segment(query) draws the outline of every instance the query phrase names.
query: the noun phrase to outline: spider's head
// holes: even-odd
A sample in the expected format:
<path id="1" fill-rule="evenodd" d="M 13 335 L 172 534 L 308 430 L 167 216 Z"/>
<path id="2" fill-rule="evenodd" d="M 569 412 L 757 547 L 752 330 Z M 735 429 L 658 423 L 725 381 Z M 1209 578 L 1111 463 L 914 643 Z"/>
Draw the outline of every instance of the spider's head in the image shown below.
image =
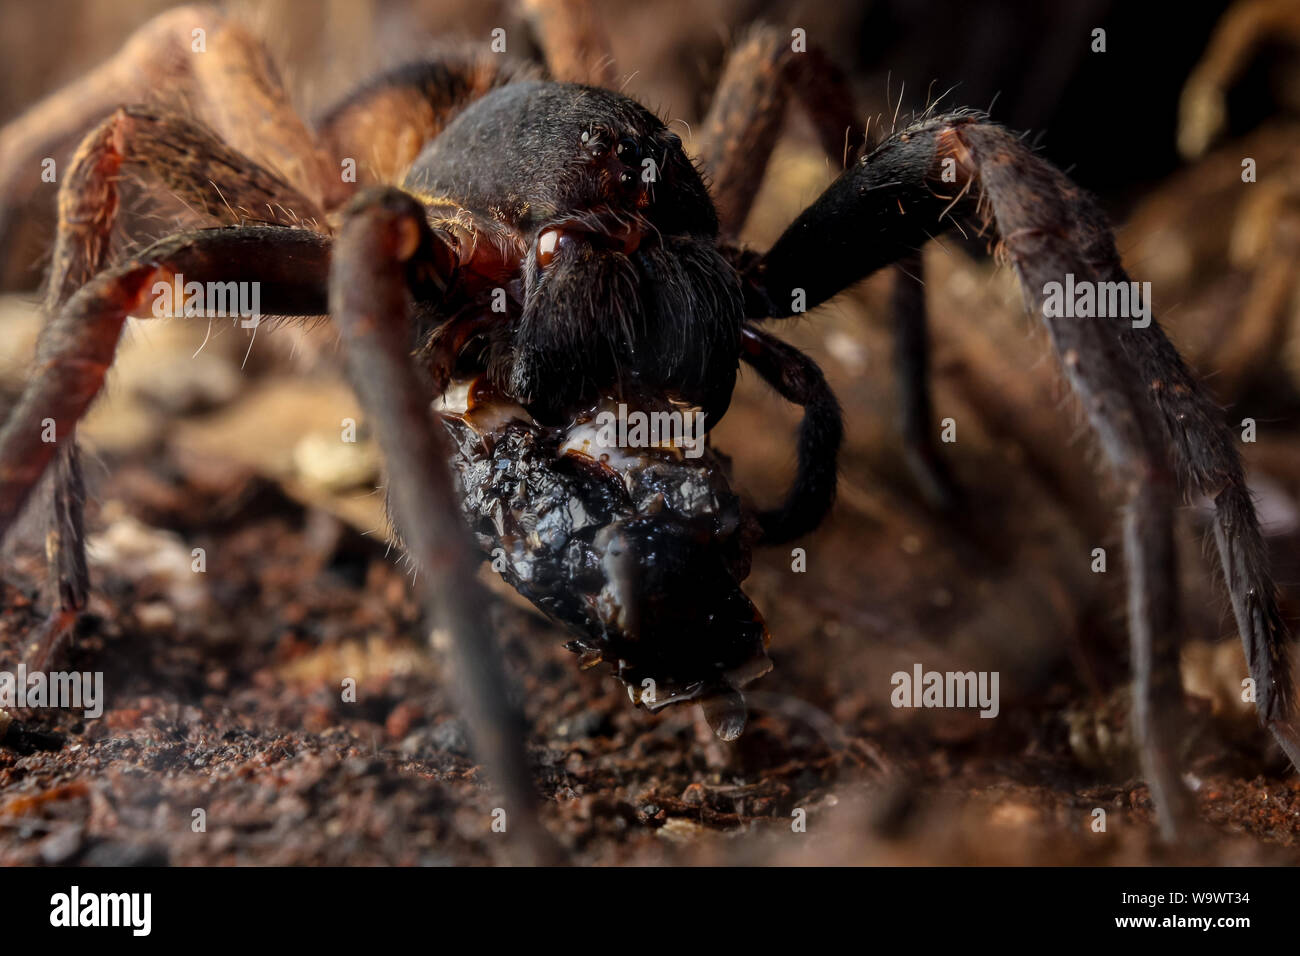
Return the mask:
<path id="1" fill-rule="evenodd" d="M 606 90 L 570 84 L 531 82 L 504 86 L 471 105 L 426 148 L 409 173 L 405 186 L 420 195 L 448 198 L 510 236 L 517 255 L 516 281 L 507 288 L 517 307 L 509 346 L 493 357 L 492 377 L 542 419 L 561 418 L 602 390 L 627 388 L 637 383 L 707 409 L 711 422 L 723 411 L 735 380 L 742 313 L 741 289 L 734 270 L 717 250 L 718 220 L 709 193 L 677 137 L 657 117 L 634 100 Z"/>

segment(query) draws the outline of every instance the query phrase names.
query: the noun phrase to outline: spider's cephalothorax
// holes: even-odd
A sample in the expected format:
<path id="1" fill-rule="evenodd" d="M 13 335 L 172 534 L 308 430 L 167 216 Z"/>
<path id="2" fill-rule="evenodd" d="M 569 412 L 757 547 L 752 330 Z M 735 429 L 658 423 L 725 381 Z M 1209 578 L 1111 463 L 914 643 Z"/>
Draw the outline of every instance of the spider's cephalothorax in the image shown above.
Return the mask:
<path id="1" fill-rule="evenodd" d="M 707 190 L 676 135 L 635 100 L 605 90 L 573 84 L 523 82 L 494 91 L 470 106 L 421 152 L 403 186 L 427 205 L 432 224 L 456 235 L 469 227 L 469 247 L 461 250 L 460 267 L 466 280 L 458 296 L 477 298 L 479 309 L 506 306 L 510 320 L 485 327 L 487 372 L 498 387 L 524 402 L 538 419 L 558 421 L 605 390 L 620 392 L 636 386 L 704 409 L 710 424 L 725 412 L 736 376 L 742 315 L 741 287 L 734 270 L 717 249 L 718 220 Z"/>

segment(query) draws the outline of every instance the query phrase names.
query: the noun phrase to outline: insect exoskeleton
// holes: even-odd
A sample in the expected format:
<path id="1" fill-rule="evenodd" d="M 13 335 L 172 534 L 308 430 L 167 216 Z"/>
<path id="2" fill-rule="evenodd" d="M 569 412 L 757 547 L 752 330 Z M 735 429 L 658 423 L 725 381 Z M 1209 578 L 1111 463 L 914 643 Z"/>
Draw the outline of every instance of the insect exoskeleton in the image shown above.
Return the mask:
<path id="1" fill-rule="evenodd" d="M 565 646 L 579 654 L 583 668 L 606 662 L 625 685 L 633 702 L 652 710 L 685 701 L 699 701 L 714 733 L 728 741 L 739 736 L 747 720 L 742 688 L 772 669 L 766 649 L 770 639 L 761 615 L 741 588 L 759 529 L 728 484 L 726 461 L 710 448 L 702 432 L 690 434 L 693 412 L 648 394 L 605 396 L 563 426 L 541 426 L 520 406 L 479 379 L 455 384 L 435 405 L 454 440 L 453 464 L 463 487 L 465 516 L 494 569 L 525 598 L 576 636 Z"/>

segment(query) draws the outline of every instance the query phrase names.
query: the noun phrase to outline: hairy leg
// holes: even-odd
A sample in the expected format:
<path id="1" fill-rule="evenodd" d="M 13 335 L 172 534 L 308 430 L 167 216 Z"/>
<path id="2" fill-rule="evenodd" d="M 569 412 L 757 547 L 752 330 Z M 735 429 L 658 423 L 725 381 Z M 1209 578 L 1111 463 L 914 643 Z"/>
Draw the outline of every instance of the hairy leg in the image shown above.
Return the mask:
<path id="1" fill-rule="evenodd" d="M 47 616 L 29 642 L 24 657 L 31 670 L 45 670 L 59 652 L 63 642 L 71 633 L 79 615 L 89 600 L 90 581 L 87 562 L 84 518 L 85 490 L 79 449 L 74 434 L 58 451 L 50 468 L 52 488 L 47 530 L 44 543 L 47 563 L 47 594 L 51 596 L 52 605 Z"/>
<path id="2" fill-rule="evenodd" d="M 320 315 L 326 313 L 325 291 L 331 241 L 313 231 L 271 226 L 250 226 L 197 230 L 167 238 L 90 280 L 49 317 L 41 335 L 33 373 L 0 432 L 0 539 L 5 535 L 33 488 L 103 385 L 127 315 L 150 315 L 154 281 L 168 282 L 180 272 L 196 282 L 259 282 L 263 313 L 269 315 Z M 51 419 L 53 442 L 42 439 L 43 419 Z"/>
<path id="3" fill-rule="evenodd" d="M 76 425 L 102 387 L 127 315 L 149 315 L 155 281 L 170 283 L 178 273 L 199 282 L 259 282 L 261 303 L 266 315 L 315 315 L 324 314 L 330 240 L 313 231 L 271 226 L 251 226 L 199 230 L 165 239 L 114 268 L 99 273 L 49 314 L 39 339 L 34 371 L 0 432 L 0 542 L 56 456 L 66 455 L 75 440 Z M 76 577 L 56 590 L 59 601 L 84 600 L 83 540 L 79 540 L 81 496 L 74 484 L 62 483 L 56 490 L 56 511 L 50 531 L 60 550 L 50 556 L 53 565 L 76 568 Z M 44 666 L 44 656 L 54 648 L 61 634 L 46 628 L 29 651 L 35 665 Z M 54 612 L 65 628 L 77 607 L 60 607 Z"/>
<path id="4" fill-rule="evenodd" d="M 330 306 L 344 341 L 351 378 L 366 413 L 374 423 L 387 465 L 390 503 L 402 539 L 421 576 L 420 586 L 427 615 L 451 635 L 464 692 L 460 695 L 478 753 L 497 782 L 510 809 L 508 832 L 520 834 L 521 855 L 535 862 L 554 859 L 554 850 L 535 816 L 536 801 L 526 759 L 523 720 L 508 701 L 506 683 L 483 609 L 485 601 L 474 573 L 480 561 L 458 506 L 459 494 L 450 466 L 450 452 L 444 430 L 430 412 L 428 386 L 419 380 L 410 357 L 409 298 L 412 267 L 432 258 L 436 248 L 421 206 L 413 198 L 396 190 L 379 189 L 359 195 L 346 211 L 330 281 Z"/>
<path id="5" fill-rule="evenodd" d="M 494 88 L 532 74 L 530 68 L 503 61 L 498 55 L 445 57 L 408 64 L 386 72 L 365 83 L 327 111 L 318 121 L 320 140 L 336 174 L 349 159 L 356 164 L 356 186 L 398 183 L 420 152 L 462 109 Z"/>
<path id="6" fill-rule="evenodd" d="M 723 235 L 734 235 L 743 227 L 763 178 L 792 96 L 796 98 L 812 119 L 826 153 L 839 169 L 863 143 L 864 129 L 853 113 L 853 98 L 843 73 L 815 45 L 802 52 L 794 52 L 791 35 L 772 27 L 758 26 L 748 31 L 730 52 L 699 136 L 699 159 L 711 177 Z"/>
<path id="7" fill-rule="evenodd" d="M 1129 619 L 1134 652 L 1136 705 L 1144 764 L 1168 834 L 1187 800 L 1170 762 L 1177 743 L 1177 608 L 1171 513 L 1179 494 L 1204 493 L 1216 502 L 1215 533 L 1235 616 L 1255 683 L 1260 714 L 1294 761 L 1300 763 L 1289 641 L 1268 569 L 1267 553 L 1231 430 L 1154 320 L 1137 328 L 1127 319 L 1058 318 L 1044 308 L 1049 284 L 1073 273 L 1077 281 L 1128 282 L 1103 213 L 1081 190 L 1005 130 L 968 113 L 931 118 L 892 137 L 833 184 L 747 272 L 751 301 L 760 300 L 776 315 L 790 315 L 791 289 L 804 288 L 810 307 L 899 258 L 951 223 L 951 214 L 973 213 L 982 225 L 994 226 L 1021 280 L 1027 301 L 1043 316 L 1063 366 L 1121 482 L 1127 500 L 1126 535 L 1130 573 Z"/>
<path id="8" fill-rule="evenodd" d="M 836 490 L 838 453 L 843 434 L 840 408 L 821 371 L 814 362 L 800 351 L 752 325 L 747 325 L 742 329 L 741 358 L 752 367 L 785 399 L 804 408 L 798 443 L 798 466 L 794 485 L 779 508 L 758 514 L 766 543 L 781 543 L 815 530 L 832 507 Z"/>
<path id="9" fill-rule="evenodd" d="M 108 262 L 109 247 L 120 212 L 119 180 L 131 172 L 174 193 L 205 223 L 239 224 L 248 221 L 324 229 L 324 214 L 320 207 L 282 178 L 220 141 L 210 130 L 180 116 L 149 107 L 134 106 L 117 109 L 82 140 L 59 189 L 58 227 L 45 304 L 47 314 L 53 312 Z"/>
<path id="10" fill-rule="evenodd" d="M 316 209 L 330 208 L 343 200 L 345 194 L 338 170 L 329 166 L 312 133 L 294 111 L 265 49 L 246 29 L 212 7 L 186 6 L 163 12 L 133 34 L 117 55 L 79 80 L 46 98 L 0 130 L 0 244 L 13 224 L 4 222 L 5 211 L 19 208 L 21 200 L 38 189 L 43 157 L 60 157 L 94 125 L 123 105 L 147 103 L 192 117 L 211 128 L 227 146 L 287 182 Z"/>
<path id="11" fill-rule="evenodd" d="M 593 3 L 588 0 L 519 0 L 519 5 L 532 23 L 542 49 L 550 76 L 557 81 L 581 83 L 609 88 L 617 88 L 617 76 L 608 36 Z"/>
<path id="12" fill-rule="evenodd" d="M 296 225 L 305 219 L 314 225 L 324 218 L 313 202 L 275 175 L 228 147 L 202 126 L 152 107 L 120 107 L 86 136 L 73 158 L 59 191 L 58 228 L 43 308 L 47 321 L 37 345 L 42 355 L 50 349 L 49 337 L 58 335 L 54 320 L 76 291 L 106 266 L 119 210 L 119 181 L 127 171 L 158 182 L 173 192 L 204 221 L 235 222 L 250 219 Z M 44 667 L 51 659 L 87 601 L 89 584 L 84 549 L 84 491 L 73 423 L 59 439 L 59 448 L 52 470 L 52 507 L 46 545 L 53 608 L 31 646 L 29 660 Z"/>

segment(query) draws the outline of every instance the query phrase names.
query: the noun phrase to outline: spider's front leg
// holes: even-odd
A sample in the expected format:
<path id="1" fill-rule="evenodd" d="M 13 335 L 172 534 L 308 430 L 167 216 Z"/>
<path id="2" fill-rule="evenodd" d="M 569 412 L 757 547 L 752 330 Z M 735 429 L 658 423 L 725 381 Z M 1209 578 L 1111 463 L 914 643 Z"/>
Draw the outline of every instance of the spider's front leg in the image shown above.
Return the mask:
<path id="1" fill-rule="evenodd" d="M 520 846 L 538 862 L 557 859 L 554 846 L 536 818 L 534 789 L 527 768 L 522 717 L 509 703 L 506 684 L 483 609 L 486 602 L 475 575 L 479 559 L 458 505 L 459 491 L 448 464 L 452 456 L 442 426 L 432 418 L 430 386 L 418 378 L 411 356 L 410 298 L 412 289 L 446 274 L 452 250 L 431 232 L 419 203 L 397 189 L 379 188 L 360 194 L 346 210 L 330 280 L 330 306 L 344 342 L 350 376 L 365 411 L 374 423 L 387 466 L 390 506 L 406 548 L 423 579 L 421 591 L 428 617 L 451 634 L 464 693 L 460 695 L 477 749 L 515 813 L 513 829 L 521 835 Z"/>
<path id="2" fill-rule="evenodd" d="M 1135 719 L 1144 770 L 1167 837 L 1173 835 L 1191 803 L 1174 766 L 1182 697 L 1178 671 L 1179 622 L 1172 512 L 1181 494 L 1202 493 L 1215 501 L 1215 535 L 1235 615 L 1256 688 L 1259 712 L 1293 762 L 1300 765 L 1290 644 L 1268 568 L 1266 548 L 1230 428 L 1153 319 L 1063 317 L 1045 306 L 1053 283 L 1128 283 L 1106 219 L 1094 201 L 1007 131 L 973 114 L 960 113 L 930 118 L 894 136 L 845 172 L 746 273 L 750 299 L 774 317 L 790 315 L 793 289 L 803 289 L 810 309 L 873 271 L 898 260 L 951 224 L 953 215 L 974 214 L 981 224 L 994 226 L 1018 274 L 1027 300 L 1042 316 L 1066 372 L 1126 493 L 1125 544 L 1130 576 L 1128 609 L 1135 685 Z"/>

